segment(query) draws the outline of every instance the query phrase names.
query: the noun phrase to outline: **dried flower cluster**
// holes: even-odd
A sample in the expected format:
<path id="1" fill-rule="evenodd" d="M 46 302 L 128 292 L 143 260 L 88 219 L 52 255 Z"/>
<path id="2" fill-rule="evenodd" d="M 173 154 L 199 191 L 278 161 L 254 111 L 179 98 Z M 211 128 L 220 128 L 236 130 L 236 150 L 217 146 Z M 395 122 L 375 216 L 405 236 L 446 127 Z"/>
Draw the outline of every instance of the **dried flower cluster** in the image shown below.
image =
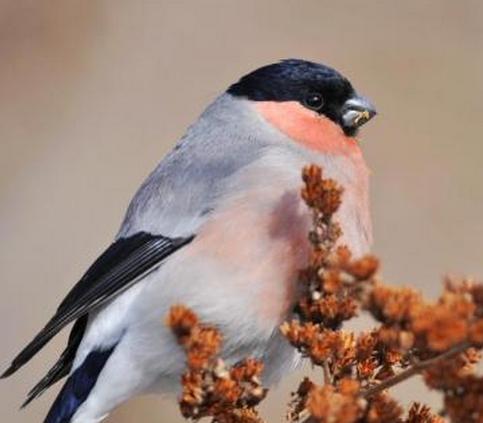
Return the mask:
<path id="1" fill-rule="evenodd" d="M 306 378 L 301 382 L 290 403 L 288 417 L 290 422 L 319 423 L 460 423 L 483 423 L 483 378 L 475 371 L 483 344 L 483 284 L 467 280 L 447 280 L 442 296 L 435 302 L 428 302 L 414 289 L 385 285 L 377 275 L 379 263 L 375 257 L 354 258 L 347 247 L 339 244 L 343 232 L 334 217 L 341 203 L 343 190 L 335 181 L 323 178 L 321 168 L 312 165 L 304 169 L 302 197 L 312 212 L 313 223 L 309 238 L 312 248 L 309 266 L 299 273 L 300 296 L 295 309 L 295 319 L 282 325 L 281 330 L 289 342 L 322 371 L 324 382 L 321 386 Z M 213 417 L 213 422 L 262 423 L 255 407 L 267 394 L 259 382 L 263 364 L 250 358 L 230 368 L 218 357 L 222 341 L 220 333 L 216 329 L 200 324 L 195 314 L 180 305 L 172 308 L 168 321 L 179 342 L 186 349 L 188 368 L 182 379 L 183 391 L 180 403 L 182 415 L 195 420 L 207 416 Z M 444 399 L 444 409 L 436 415 L 425 405 L 414 403 L 406 413 L 396 399 L 389 395 L 388 389 L 416 374 L 422 374 L 428 388 L 440 391 Z M 362 312 L 368 313 L 378 323 L 372 330 L 358 334 L 342 329 L 342 324 Z"/>
<path id="2" fill-rule="evenodd" d="M 429 423 L 444 422 L 443 417 L 434 414 L 425 406 L 415 403 L 406 416 L 397 401 L 389 396 L 387 389 L 417 373 L 422 373 L 429 388 L 440 390 L 444 396 L 445 413 L 452 422 L 483 422 L 483 379 L 475 374 L 475 364 L 480 357 L 476 350 L 482 347 L 483 285 L 466 281 L 447 281 L 443 295 L 436 303 L 426 302 L 419 293 L 409 288 L 391 287 L 382 283 L 376 275 L 378 260 L 371 256 L 354 259 L 347 247 L 338 245 L 342 230 L 333 217 L 341 204 L 342 189 L 335 181 L 322 178 L 322 170 L 314 165 L 304 169 L 303 178 L 305 185 L 301 195 L 312 211 L 313 228 L 308 237 L 313 247 L 309 266 L 300 273 L 302 296 L 296 308 L 298 319 L 283 324 L 281 330 L 290 342 L 316 365 L 321 367 L 324 375 L 324 386 L 318 386 L 305 378 L 293 399 L 289 415 L 290 421 L 351 423 L 356 422 L 381 423 L 392 422 Z M 341 329 L 342 323 L 356 316 L 362 310 L 369 313 L 380 324 L 369 332 L 359 334 Z"/>
<path id="3" fill-rule="evenodd" d="M 181 411 L 184 417 L 197 420 L 203 417 L 211 416 L 216 423 L 262 423 L 255 407 L 266 395 L 266 390 L 261 386 L 260 377 L 263 367 L 262 363 L 253 359 L 246 359 L 230 368 L 218 356 L 223 341 L 220 332 L 215 328 L 200 324 L 196 315 L 189 309 L 183 306 L 173 306 L 170 311 L 167 323 L 177 338 L 178 342 L 186 350 L 188 369 L 182 378 L 182 394 L 179 402 Z"/>

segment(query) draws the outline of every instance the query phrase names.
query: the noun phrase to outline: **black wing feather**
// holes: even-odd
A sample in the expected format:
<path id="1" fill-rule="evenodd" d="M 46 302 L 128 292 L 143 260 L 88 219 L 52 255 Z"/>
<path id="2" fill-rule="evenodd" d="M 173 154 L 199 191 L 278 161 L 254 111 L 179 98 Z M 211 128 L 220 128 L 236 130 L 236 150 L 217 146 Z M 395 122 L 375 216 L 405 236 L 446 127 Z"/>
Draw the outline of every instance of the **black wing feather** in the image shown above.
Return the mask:
<path id="1" fill-rule="evenodd" d="M 194 236 L 183 238 L 170 238 L 163 236 L 141 232 L 127 238 L 122 238 L 113 243 L 93 264 L 79 282 L 75 285 L 62 302 L 53 317 L 39 333 L 16 357 L 9 368 L 2 374 L 2 378 L 9 376 L 21 367 L 35 355 L 42 347 L 66 325 L 94 310 L 132 286 L 144 276 L 158 267 L 165 258 L 192 240 Z"/>

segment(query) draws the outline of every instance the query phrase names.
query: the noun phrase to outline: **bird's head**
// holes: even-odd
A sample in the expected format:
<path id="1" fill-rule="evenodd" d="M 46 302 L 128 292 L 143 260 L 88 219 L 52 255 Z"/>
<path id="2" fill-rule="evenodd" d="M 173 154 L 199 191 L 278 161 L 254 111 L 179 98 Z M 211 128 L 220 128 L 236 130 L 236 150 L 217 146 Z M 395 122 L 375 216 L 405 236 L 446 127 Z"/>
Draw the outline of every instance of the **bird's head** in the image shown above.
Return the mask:
<path id="1" fill-rule="evenodd" d="M 227 92 L 235 97 L 253 101 L 257 110 L 267 122 L 296 142 L 317 151 L 334 153 L 343 152 L 356 142 L 354 138 L 361 126 L 375 116 L 376 110 L 368 100 L 357 93 L 347 78 L 328 66 L 303 60 L 290 59 L 262 67 L 246 75 L 230 87 Z"/>

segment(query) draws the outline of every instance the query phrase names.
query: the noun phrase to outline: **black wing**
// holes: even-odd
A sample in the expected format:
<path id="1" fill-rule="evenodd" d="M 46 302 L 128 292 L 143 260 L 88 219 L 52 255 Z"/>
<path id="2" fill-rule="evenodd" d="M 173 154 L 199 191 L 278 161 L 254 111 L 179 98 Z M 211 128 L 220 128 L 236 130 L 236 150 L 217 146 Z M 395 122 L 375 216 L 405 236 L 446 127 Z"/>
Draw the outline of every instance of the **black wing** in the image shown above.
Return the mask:
<path id="1" fill-rule="evenodd" d="M 26 363 L 54 336 L 65 326 L 102 305 L 130 287 L 137 282 L 144 276 L 158 267 L 165 258 L 192 240 L 194 236 L 183 238 L 170 238 L 160 235 L 152 235 L 143 231 L 127 238 L 122 238 L 113 243 L 94 263 L 82 278 L 73 288 L 61 303 L 53 317 L 31 342 L 21 351 L 1 377 L 8 377 Z M 59 369 L 56 369 L 54 378 L 59 377 Z"/>

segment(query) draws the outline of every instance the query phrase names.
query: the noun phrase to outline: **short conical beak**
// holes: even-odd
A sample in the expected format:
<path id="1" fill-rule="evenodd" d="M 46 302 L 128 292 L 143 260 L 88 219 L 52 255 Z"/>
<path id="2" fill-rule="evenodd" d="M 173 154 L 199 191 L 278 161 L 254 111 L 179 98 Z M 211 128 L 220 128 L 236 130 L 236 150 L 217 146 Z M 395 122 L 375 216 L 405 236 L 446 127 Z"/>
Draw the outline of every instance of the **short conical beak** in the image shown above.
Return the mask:
<path id="1" fill-rule="evenodd" d="M 364 124 L 374 117 L 377 113 L 375 107 L 369 100 L 364 97 L 356 95 L 345 102 L 342 109 L 342 123 L 345 128 L 356 129 Z"/>

